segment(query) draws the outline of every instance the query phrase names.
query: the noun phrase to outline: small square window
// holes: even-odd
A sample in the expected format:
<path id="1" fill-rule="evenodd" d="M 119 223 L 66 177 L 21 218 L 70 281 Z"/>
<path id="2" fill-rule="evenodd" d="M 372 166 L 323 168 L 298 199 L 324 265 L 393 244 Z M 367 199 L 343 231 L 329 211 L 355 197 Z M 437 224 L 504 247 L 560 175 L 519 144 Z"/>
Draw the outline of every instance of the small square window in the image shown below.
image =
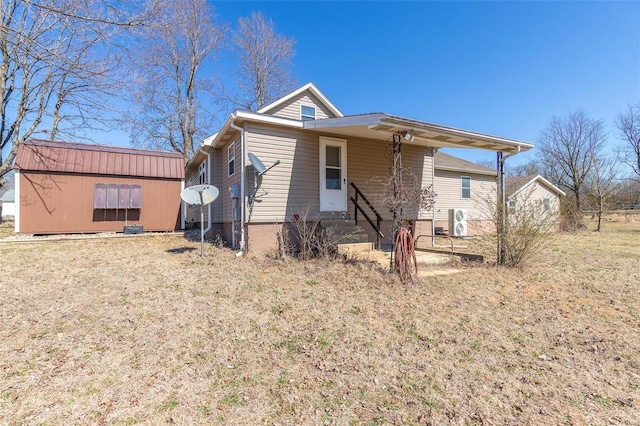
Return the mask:
<path id="1" fill-rule="evenodd" d="M 462 178 L 461 176 L 461 198 L 466 199 L 470 199 L 471 197 L 471 179 L 472 178 L 463 176 Z"/>
<path id="2" fill-rule="evenodd" d="M 316 110 L 315 112 L 315 107 L 306 106 L 302 105 L 301 108 L 301 120 L 304 121 L 315 120 Z"/>
<path id="3" fill-rule="evenodd" d="M 228 176 L 232 176 L 235 172 L 235 142 L 229 146 L 228 151 Z"/>

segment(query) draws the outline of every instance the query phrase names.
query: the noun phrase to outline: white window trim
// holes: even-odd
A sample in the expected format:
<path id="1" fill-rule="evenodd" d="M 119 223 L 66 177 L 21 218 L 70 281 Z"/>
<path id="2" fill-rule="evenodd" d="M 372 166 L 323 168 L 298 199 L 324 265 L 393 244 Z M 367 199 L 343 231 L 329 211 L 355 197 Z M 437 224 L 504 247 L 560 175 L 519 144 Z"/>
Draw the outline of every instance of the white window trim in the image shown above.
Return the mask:
<path id="1" fill-rule="evenodd" d="M 228 176 L 230 177 L 234 175 L 236 170 L 236 155 L 235 142 L 231 143 L 227 150 L 228 160 L 227 164 L 227 168 Z M 229 174 L 229 167 L 232 161 L 233 161 L 233 172 Z M 232 153 L 233 155 L 230 154 Z"/>
<path id="2" fill-rule="evenodd" d="M 311 120 L 315 120 L 317 115 L 317 108 L 316 106 L 304 105 L 301 104 L 300 107 L 300 120 L 304 121 L 304 117 L 307 117 L 311 119 Z M 313 116 L 307 114 L 303 114 L 302 109 L 303 111 L 303 107 L 311 108 L 315 111 L 314 112 Z"/>
<path id="3" fill-rule="evenodd" d="M 461 189 L 460 195 L 461 199 L 470 199 L 472 198 L 471 187 L 471 177 L 469 176 L 461 176 L 461 181 L 460 179 L 461 184 L 460 191 Z M 469 197 L 464 197 L 463 191 L 464 189 L 463 183 L 465 178 L 469 180 Z"/>

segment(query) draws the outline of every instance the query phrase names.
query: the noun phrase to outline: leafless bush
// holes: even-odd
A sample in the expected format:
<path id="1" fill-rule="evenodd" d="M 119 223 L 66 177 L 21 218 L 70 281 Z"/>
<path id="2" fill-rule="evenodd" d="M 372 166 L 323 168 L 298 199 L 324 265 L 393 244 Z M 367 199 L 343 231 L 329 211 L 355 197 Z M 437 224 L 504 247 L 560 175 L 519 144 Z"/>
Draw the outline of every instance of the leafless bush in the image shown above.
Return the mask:
<path id="1" fill-rule="evenodd" d="M 504 253 L 504 265 L 512 267 L 521 267 L 539 251 L 548 239 L 557 222 L 559 212 L 555 206 L 545 206 L 543 200 L 533 199 L 533 188 L 518 194 L 510 200 L 506 214 L 505 233 L 502 240 Z M 483 199 L 482 208 L 490 219 L 496 224 L 496 230 L 500 228 L 499 223 L 500 217 L 499 210 L 502 206 L 497 203 L 495 197 Z"/>
<path id="2" fill-rule="evenodd" d="M 398 184 L 397 180 L 393 175 L 373 177 L 369 182 L 379 191 L 372 193 L 373 204 L 383 206 L 392 212 L 396 212 L 401 220 L 405 219 L 409 220 L 416 219 L 420 211 L 430 211 L 434 206 L 437 195 L 433 189 L 433 185 L 424 187 L 411 169 L 405 168 L 402 174 L 402 183 Z"/>
<path id="3" fill-rule="evenodd" d="M 320 226 L 320 219 L 310 219 L 310 207 L 308 207 L 299 214 L 295 214 L 292 222 L 294 235 L 297 240 L 298 251 L 299 257 L 303 260 L 308 260 L 312 258 L 327 258 L 334 257 L 337 252 L 337 245 L 339 238 L 329 229 L 322 229 Z"/>

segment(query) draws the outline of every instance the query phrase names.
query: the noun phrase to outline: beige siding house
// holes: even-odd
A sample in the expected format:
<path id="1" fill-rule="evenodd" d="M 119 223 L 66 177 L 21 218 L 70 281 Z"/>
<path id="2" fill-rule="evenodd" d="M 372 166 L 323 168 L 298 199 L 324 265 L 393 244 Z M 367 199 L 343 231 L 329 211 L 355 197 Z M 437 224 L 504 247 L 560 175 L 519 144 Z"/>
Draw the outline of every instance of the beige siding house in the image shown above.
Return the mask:
<path id="1" fill-rule="evenodd" d="M 535 212 L 550 215 L 555 215 L 559 214 L 560 208 L 560 197 L 567 195 L 546 179 L 539 175 L 528 175 L 530 176 L 516 177 L 506 179 L 505 188 L 508 211 L 513 213 L 524 208 L 529 209 L 534 209 Z"/>
<path id="2" fill-rule="evenodd" d="M 345 116 L 315 85 L 309 83 L 290 94 L 255 112 L 236 110 L 227 120 L 219 132 L 204 140 L 198 149 L 186 173 L 189 185 L 199 183 L 203 178 L 220 189 L 220 197 L 207 207 L 206 230 L 210 236 L 218 236 L 235 248 L 259 251 L 276 247 L 276 228 L 305 216 L 311 220 L 337 218 L 359 219 L 357 224 L 365 230 L 373 240 L 377 232 L 356 212 L 354 202 L 356 187 L 372 202 L 382 218 L 383 244 L 391 242 L 391 214 L 381 201 L 388 189 L 385 181 L 389 178 L 393 156 L 393 140 L 401 141 L 403 173 L 414 175 L 421 188 L 433 185 L 439 194 L 434 169 L 434 153 L 442 147 L 466 147 L 513 153 L 530 149 L 532 145 L 517 141 L 433 124 L 382 113 Z M 422 211 L 415 214 L 414 232 L 433 235 L 434 211 Z M 268 170 L 258 177 L 252 162 L 256 157 Z M 187 208 L 187 222 L 197 222 L 200 218 L 195 209 Z M 491 175 L 479 173 L 487 181 Z M 473 185 L 484 185 L 484 181 L 479 180 Z"/>
<path id="3" fill-rule="evenodd" d="M 484 233 L 493 230 L 490 211 L 492 199 L 495 203 L 497 192 L 497 174 L 496 170 L 458 158 L 442 152 L 437 152 L 434 157 L 435 164 L 434 177 L 434 187 L 438 196 L 433 211 L 433 218 L 437 233 L 441 232 L 448 235 L 453 235 L 451 220 L 452 210 L 463 210 L 466 214 L 467 226 L 466 235 L 475 235 Z"/>

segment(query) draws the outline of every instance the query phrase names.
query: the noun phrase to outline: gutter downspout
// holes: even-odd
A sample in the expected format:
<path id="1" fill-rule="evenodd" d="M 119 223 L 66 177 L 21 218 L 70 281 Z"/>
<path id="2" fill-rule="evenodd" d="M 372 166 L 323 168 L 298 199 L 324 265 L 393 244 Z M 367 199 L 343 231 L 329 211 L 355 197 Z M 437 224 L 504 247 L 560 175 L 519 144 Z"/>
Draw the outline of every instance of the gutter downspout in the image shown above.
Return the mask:
<path id="1" fill-rule="evenodd" d="M 212 207 L 213 203 L 209 203 L 207 207 L 208 207 L 208 224 L 207 228 L 205 228 L 204 232 L 205 236 L 212 228 Z M 202 151 L 207 155 L 207 178 L 208 184 L 212 185 L 211 180 L 211 154 L 210 154 L 207 149 L 207 152 Z"/>
<path id="2" fill-rule="evenodd" d="M 242 127 L 236 126 L 232 120 L 229 124 L 231 128 L 240 131 L 241 158 L 241 192 L 240 196 L 241 200 L 241 217 L 240 224 L 241 228 L 240 245 L 239 250 L 236 254 L 236 256 L 243 256 L 245 249 L 245 202 L 245 181 L 246 177 L 245 168 L 245 131 Z M 235 119 L 235 113 L 234 116 Z"/>

